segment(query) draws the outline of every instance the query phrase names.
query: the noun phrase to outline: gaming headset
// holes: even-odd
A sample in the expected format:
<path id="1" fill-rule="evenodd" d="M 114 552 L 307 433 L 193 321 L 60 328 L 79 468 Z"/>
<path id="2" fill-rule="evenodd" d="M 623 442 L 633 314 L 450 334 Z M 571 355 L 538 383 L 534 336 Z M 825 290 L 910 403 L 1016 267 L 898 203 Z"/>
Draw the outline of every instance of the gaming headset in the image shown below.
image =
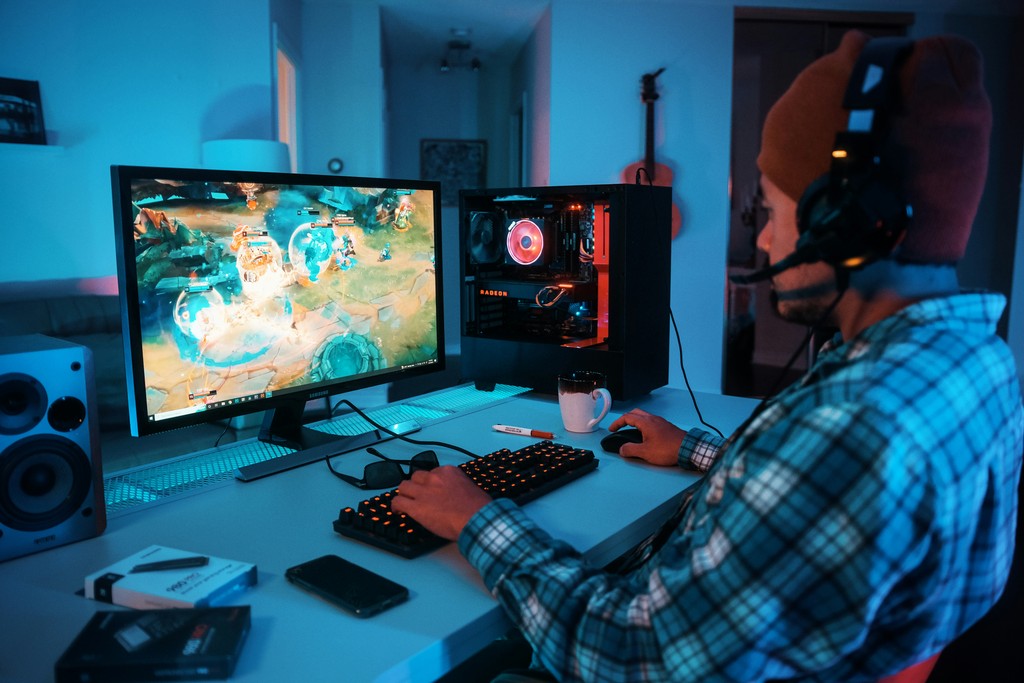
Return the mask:
<path id="1" fill-rule="evenodd" d="M 734 283 L 747 284 L 767 279 L 796 265 L 820 261 L 834 266 L 845 281 L 845 273 L 891 255 L 908 228 L 912 213 L 894 179 L 885 175 L 891 171 L 882 157 L 891 113 L 899 111 L 899 67 L 913 49 L 913 40 L 896 37 L 874 38 L 866 44 L 853 69 L 843 100 L 843 107 L 850 111 L 848 129 L 837 133 L 829 171 L 809 185 L 797 206 L 797 226 L 800 234 L 794 252 L 773 265 L 750 274 L 729 276 Z"/>

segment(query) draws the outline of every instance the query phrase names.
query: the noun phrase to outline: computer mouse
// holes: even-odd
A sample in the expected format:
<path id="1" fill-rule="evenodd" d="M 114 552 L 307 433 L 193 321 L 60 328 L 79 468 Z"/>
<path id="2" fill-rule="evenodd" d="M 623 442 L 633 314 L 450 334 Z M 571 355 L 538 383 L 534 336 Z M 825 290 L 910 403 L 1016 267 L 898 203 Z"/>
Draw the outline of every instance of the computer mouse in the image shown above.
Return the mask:
<path id="1" fill-rule="evenodd" d="M 618 454 L 623 443 L 639 443 L 643 441 L 642 433 L 639 429 L 631 428 L 624 428 L 603 437 L 600 443 L 603 450 L 610 453 Z"/>

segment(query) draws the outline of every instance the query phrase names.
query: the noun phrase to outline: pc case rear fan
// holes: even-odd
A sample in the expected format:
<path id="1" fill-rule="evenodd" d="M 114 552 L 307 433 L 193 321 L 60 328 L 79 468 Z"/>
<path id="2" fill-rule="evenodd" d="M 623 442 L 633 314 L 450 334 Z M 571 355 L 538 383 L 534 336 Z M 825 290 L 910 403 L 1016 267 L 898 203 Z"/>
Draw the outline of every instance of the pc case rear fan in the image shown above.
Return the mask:
<path id="1" fill-rule="evenodd" d="M 501 238 L 501 225 L 503 221 L 500 213 L 476 211 L 471 213 L 470 218 L 468 246 L 469 255 L 472 263 L 483 264 L 491 264 L 500 261 L 503 256 L 503 248 Z"/>

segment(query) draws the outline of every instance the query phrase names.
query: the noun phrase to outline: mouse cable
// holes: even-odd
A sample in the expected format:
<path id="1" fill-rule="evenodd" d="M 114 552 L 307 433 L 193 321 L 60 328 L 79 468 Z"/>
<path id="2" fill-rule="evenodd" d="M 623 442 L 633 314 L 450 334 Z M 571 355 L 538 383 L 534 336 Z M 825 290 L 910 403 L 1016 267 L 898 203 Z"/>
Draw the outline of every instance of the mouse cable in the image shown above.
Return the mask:
<path id="1" fill-rule="evenodd" d="M 332 416 L 338 405 L 345 404 L 362 418 L 376 429 L 389 435 L 412 444 L 424 446 L 435 446 L 450 449 L 464 454 L 475 459 L 483 457 L 458 446 L 445 442 L 421 440 L 414 439 L 395 432 L 377 423 L 356 406 L 346 399 L 340 399 L 331 411 Z"/>
<path id="2" fill-rule="evenodd" d="M 713 431 L 721 438 L 725 438 L 719 429 L 705 421 L 700 410 L 693 390 L 689 382 L 685 368 L 681 337 L 670 305 L 669 310 L 669 316 L 675 335 L 679 356 L 680 367 L 684 381 L 699 421 L 702 425 Z M 653 200 L 653 182 L 645 167 L 638 167 L 635 176 L 635 184 L 642 185 L 641 174 L 647 177 L 647 188 L 652 188 L 651 197 L 651 203 L 655 216 L 655 224 L 660 218 L 657 205 Z"/>
<path id="3" fill-rule="evenodd" d="M 669 316 L 674 332 L 679 354 L 680 367 L 684 381 L 700 423 L 713 431 L 721 438 L 725 438 L 719 429 L 705 421 L 700 410 L 694 393 L 688 379 L 683 360 L 683 351 L 681 341 L 681 337 L 672 311 L 670 306 L 669 311 Z"/>

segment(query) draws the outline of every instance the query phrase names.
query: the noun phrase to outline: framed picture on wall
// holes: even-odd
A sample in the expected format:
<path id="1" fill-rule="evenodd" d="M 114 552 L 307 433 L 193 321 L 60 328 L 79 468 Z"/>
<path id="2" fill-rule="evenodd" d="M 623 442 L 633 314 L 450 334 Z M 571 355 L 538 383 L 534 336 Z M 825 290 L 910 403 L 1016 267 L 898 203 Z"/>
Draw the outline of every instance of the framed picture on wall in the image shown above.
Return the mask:
<path id="1" fill-rule="evenodd" d="M 486 181 L 486 140 L 435 139 L 422 139 L 420 151 L 420 179 L 440 181 L 441 185 L 442 206 L 458 206 L 459 189 L 471 189 L 484 188 Z"/>
<path id="2" fill-rule="evenodd" d="M 46 145 L 46 139 L 41 98 L 38 81 L 32 81 L 0 77 L 0 142 Z"/>

